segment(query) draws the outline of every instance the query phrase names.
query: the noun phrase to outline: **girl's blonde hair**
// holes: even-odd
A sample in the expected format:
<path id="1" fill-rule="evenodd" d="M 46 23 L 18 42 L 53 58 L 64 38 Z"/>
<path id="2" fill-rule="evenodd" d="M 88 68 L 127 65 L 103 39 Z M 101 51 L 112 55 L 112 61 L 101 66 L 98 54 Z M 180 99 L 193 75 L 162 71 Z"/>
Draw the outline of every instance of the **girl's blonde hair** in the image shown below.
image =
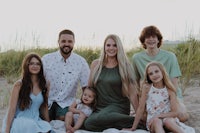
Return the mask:
<path id="1" fill-rule="evenodd" d="M 158 62 L 154 61 L 153 61 L 149 63 L 148 63 L 145 70 L 145 75 L 143 83 L 148 82 L 148 83 L 152 83 L 152 82 L 149 77 L 148 72 L 148 68 L 151 66 L 156 66 L 161 70 L 163 77 L 163 82 L 167 89 L 169 89 L 174 92 L 176 93 L 176 89 L 172 83 L 169 77 L 167 72 L 166 71 L 166 70 L 162 64 Z"/>
<path id="2" fill-rule="evenodd" d="M 98 64 L 97 64 L 92 73 L 91 80 L 93 84 L 93 86 L 96 86 L 96 84 L 102 69 L 105 65 L 107 62 L 107 56 L 105 52 L 105 46 L 108 39 L 112 39 L 116 44 L 118 50 L 117 53 L 116 58 L 118 63 L 120 76 L 121 76 L 122 84 L 122 91 L 123 95 L 128 97 L 129 87 L 129 86 L 131 83 L 135 84 L 135 88 L 133 89 L 136 89 L 137 84 L 134 79 L 134 74 L 133 69 L 124 51 L 121 40 L 120 39 L 117 35 L 111 34 L 107 36 L 104 41 L 104 46 L 101 52 L 101 53 Z"/>

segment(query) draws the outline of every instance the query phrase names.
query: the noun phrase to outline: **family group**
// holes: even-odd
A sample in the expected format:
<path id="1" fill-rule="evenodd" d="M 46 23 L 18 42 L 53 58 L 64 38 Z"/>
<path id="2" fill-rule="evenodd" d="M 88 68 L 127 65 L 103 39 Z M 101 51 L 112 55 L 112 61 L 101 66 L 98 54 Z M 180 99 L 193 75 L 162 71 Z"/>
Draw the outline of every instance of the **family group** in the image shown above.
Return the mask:
<path id="1" fill-rule="evenodd" d="M 121 39 L 118 35 L 110 34 L 105 38 L 102 50 L 99 58 L 94 60 L 89 66 L 85 59 L 73 51 L 75 40 L 75 36 L 73 32 L 67 29 L 60 32 L 58 36 L 58 41 L 59 49 L 55 52 L 49 53 L 41 57 L 36 53 L 31 53 L 27 54 L 23 61 L 21 79 L 15 82 L 11 95 L 8 110 L 3 122 L 2 133 L 18 133 L 27 132 L 25 133 L 53 132 L 49 122 L 52 120 L 64 120 L 67 133 L 74 133 L 77 129 L 82 129 L 95 132 L 100 132 L 106 129 L 111 128 L 127 131 L 134 131 L 137 129 L 141 129 L 149 131 L 153 133 L 163 133 L 167 132 L 180 133 L 185 133 L 184 129 L 179 126 L 190 118 L 183 101 L 181 89 L 178 84 L 178 79 L 181 75 L 180 67 L 175 54 L 167 50 L 161 49 L 163 38 L 162 34 L 156 26 L 151 25 L 143 28 L 139 37 L 143 50 L 133 55 L 130 61 L 126 55 Z M 80 100 L 76 98 L 77 91 L 81 86 L 82 92 Z M 135 112 L 134 116 L 130 114 L 132 106 Z"/>

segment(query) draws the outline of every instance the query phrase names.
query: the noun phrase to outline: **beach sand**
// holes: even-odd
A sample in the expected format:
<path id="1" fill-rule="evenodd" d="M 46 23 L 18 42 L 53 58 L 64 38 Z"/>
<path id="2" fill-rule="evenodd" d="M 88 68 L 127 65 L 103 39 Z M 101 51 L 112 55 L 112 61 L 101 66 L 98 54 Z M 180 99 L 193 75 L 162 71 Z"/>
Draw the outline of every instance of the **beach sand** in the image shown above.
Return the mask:
<path id="1" fill-rule="evenodd" d="M 200 133 L 200 97 L 199 99 L 200 93 L 200 75 L 194 78 L 190 81 L 189 87 L 187 87 L 183 95 L 184 99 L 184 102 L 187 108 L 190 115 L 190 117 L 186 124 L 196 129 L 196 133 Z M 4 94 L 7 93 L 9 93 L 12 87 L 12 85 L 7 83 L 7 82 L 4 78 L 0 78 L 0 101 L 1 99 L 0 108 L 0 127 L 2 127 L 2 123 L 3 117 L 4 117 L 7 110 L 7 105 L 6 105 L 1 101 L 6 99 Z M 6 89 L 8 90 L 5 90 Z"/>

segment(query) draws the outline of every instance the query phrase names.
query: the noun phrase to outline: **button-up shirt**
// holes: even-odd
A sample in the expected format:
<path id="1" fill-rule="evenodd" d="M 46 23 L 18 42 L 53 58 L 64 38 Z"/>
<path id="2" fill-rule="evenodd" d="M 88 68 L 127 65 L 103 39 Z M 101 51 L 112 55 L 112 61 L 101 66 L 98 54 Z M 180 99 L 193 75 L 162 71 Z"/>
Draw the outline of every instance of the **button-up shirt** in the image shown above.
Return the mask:
<path id="1" fill-rule="evenodd" d="M 75 100 L 78 87 L 79 83 L 81 87 L 85 87 L 88 83 L 89 75 L 90 70 L 88 64 L 84 58 L 74 53 L 71 53 L 71 55 L 65 61 L 63 57 L 60 52 L 61 51 L 55 51 L 57 52 L 50 53 L 43 56 L 42 58 L 44 73 L 46 80 L 50 82 L 50 88 L 48 100 L 49 108 L 50 108 L 53 102 L 56 102 L 60 107 L 64 108 L 71 105 L 74 100 Z"/>

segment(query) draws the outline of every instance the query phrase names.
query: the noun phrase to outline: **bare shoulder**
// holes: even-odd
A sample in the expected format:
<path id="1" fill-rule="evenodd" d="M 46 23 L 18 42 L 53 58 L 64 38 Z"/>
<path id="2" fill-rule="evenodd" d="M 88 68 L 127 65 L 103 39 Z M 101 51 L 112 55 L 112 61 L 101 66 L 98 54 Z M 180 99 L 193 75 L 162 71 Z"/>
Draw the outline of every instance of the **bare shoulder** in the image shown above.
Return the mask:
<path id="1" fill-rule="evenodd" d="M 169 96 L 172 96 L 170 97 L 175 96 L 176 96 L 175 92 L 169 89 L 168 90 Z"/>
<path id="2" fill-rule="evenodd" d="M 13 90 L 11 91 L 18 92 L 19 92 L 22 85 L 22 81 L 20 80 L 19 80 L 15 82 L 13 86 Z"/>
<path id="3" fill-rule="evenodd" d="M 145 100 L 147 96 L 151 87 L 151 84 L 146 83 L 142 85 L 142 96 Z"/>
<path id="4" fill-rule="evenodd" d="M 99 59 L 94 59 L 96 60 L 93 60 L 90 66 L 92 70 L 95 66 L 98 66 L 96 65 L 100 62 Z"/>
<path id="5" fill-rule="evenodd" d="M 22 82 L 23 81 L 19 80 L 14 83 L 14 87 L 21 87 L 22 83 Z"/>
<path id="6" fill-rule="evenodd" d="M 151 87 L 151 84 L 145 83 L 142 85 L 142 90 L 143 92 L 148 93 Z"/>

